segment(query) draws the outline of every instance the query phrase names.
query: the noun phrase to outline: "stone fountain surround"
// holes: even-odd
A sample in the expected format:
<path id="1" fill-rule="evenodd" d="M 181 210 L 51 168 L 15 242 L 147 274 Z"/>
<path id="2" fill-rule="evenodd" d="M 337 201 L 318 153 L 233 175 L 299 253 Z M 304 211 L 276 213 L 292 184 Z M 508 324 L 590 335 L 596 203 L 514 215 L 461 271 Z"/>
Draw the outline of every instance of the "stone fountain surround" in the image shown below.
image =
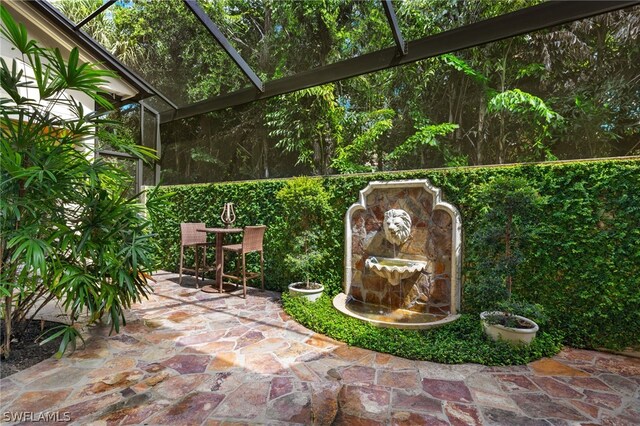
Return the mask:
<path id="1" fill-rule="evenodd" d="M 431 328 L 455 321 L 459 316 L 461 289 L 462 239 L 462 229 L 461 216 L 457 208 L 441 199 L 441 190 L 431 185 L 427 179 L 416 179 L 412 180 L 386 181 L 372 181 L 360 192 L 359 201 L 350 207 L 345 216 L 345 269 L 344 292 L 337 295 L 333 301 L 334 308 L 347 315 L 383 327 L 410 329 L 422 329 Z M 421 323 L 399 323 L 375 320 L 361 316 L 346 307 L 351 288 L 353 274 L 352 253 L 353 231 L 352 233 L 351 219 L 354 213 L 360 210 L 366 210 L 367 206 L 366 200 L 368 195 L 379 189 L 401 189 L 405 188 L 421 188 L 432 195 L 432 211 L 441 210 L 449 214 L 452 220 L 450 286 L 450 310 L 449 315 L 442 319 L 437 321 Z"/>

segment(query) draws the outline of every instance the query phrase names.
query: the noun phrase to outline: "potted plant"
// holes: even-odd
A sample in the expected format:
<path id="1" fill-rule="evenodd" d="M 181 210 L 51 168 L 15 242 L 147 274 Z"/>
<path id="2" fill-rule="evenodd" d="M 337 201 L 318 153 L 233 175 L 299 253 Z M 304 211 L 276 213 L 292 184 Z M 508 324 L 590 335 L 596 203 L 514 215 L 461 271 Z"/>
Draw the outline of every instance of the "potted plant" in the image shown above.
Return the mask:
<path id="1" fill-rule="evenodd" d="M 312 281 L 312 276 L 322 265 L 327 253 L 321 249 L 321 231 L 324 220 L 331 212 L 328 195 L 319 179 L 307 177 L 298 177 L 288 181 L 286 185 L 277 193 L 277 198 L 281 203 L 285 212 L 284 223 L 284 231 L 291 235 L 284 259 L 284 263 L 291 275 L 304 279 L 288 285 L 289 293 L 293 296 L 301 296 L 313 301 L 319 298 L 324 290 L 324 286 L 320 283 Z"/>
<path id="2" fill-rule="evenodd" d="M 285 259 L 285 263 L 291 272 L 298 276 L 304 277 L 304 281 L 296 282 L 289 284 L 288 288 L 291 295 L 304 297 L 311 301 L 317 300 L 322 294 L 324 290 L 324 286 L 319 283 L 311 281 L 312 271 L 320 266 L 326 255 L 326 253 L 318 248 L 317 242 L 319 238 L 318 234 L 309 230 L 294 239 L 294 252 L 286 255 Z"/>
<path id="3" fill-rule="evenodd" d="M 487 335 L 494 340 L 503 340 L 518 344 L 528 344 L 536 337 L 539 327 L 538 323 L 544 316 L 541 305 L 527 303 L 508 300 L 498 305 L 499 310 L 493 311 L 484 311 L 480 315 L 484 330 Z M 537 318 L 535 321 L 529 318 Z M 515 314 L 517 312 L 522 315 Z"/>
<path id="4" fill-rule="evenodd" d="M 478 196 L 486 206 L 484 213 L 475 224 L 475 231 L 470 239 L 473 255 L 472 261 L 475 265 L 472 284 L 467 294 L 473 305 L 482 311 L 480 317 L 486 334 L 495 340 L 500 339 L 515 343 L 530 344 L 539 329 L 539 325 L 534 320 L 544 320 L 544 315 L 541 306 L 517 299 L 512 294 L 514 278 L 524 258 L 523 250 L 536 232 L 535 219 L 545 201 L 543 197 L 522 178 L 500 177 L 478 187 Z"/>

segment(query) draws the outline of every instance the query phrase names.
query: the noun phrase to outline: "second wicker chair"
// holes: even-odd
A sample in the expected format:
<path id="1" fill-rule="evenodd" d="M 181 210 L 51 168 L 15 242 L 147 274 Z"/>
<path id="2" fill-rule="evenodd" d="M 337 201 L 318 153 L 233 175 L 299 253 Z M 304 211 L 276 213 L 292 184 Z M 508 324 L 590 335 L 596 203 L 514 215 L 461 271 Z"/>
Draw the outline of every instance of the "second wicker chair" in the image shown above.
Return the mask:
<path id="1" fill-rule="evenodd" d="M 241 280 L 243 287 L 243 297 L 246 298 L 246 283 L 248 279 L 261 277 L 261 287 L 264 291 L 264 266 L 263 243 L 264 235 L 267 227 L 263 224 L 258 226 L 248 226 L 244 228 L 243 238 L 242 242 L 238 244 L 226 245 L 222 246 L 222 278 L 228 278 L 236 281 L 236 286 Z M 240 256 L 238 260 L 238 271 L 235 275 L 225 274 L 224 269 L 224 255 L 226 251 L 234 252 Z M 260 255 L 260 272 L 247 272 L 246 267 L 246 254 L 259 251 Z"/>

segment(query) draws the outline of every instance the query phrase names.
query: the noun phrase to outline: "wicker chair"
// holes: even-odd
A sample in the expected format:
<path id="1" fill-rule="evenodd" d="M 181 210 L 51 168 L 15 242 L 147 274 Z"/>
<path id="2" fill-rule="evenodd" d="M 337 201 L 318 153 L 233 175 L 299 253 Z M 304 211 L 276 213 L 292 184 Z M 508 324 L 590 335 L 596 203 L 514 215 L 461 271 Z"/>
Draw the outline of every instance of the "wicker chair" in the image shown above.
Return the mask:
<path id="1" fill-rule="evenodd" d="M 222 248 L 222 278 L 228 278 L 236 281 L 236 287 L 241 280 L 243 287 L 243 297 L 246 298 L 246 281 L 250 279 L 261 277 L 261 287 L 264 291 L 264 267 L 263 244 L 264 234 L 267 227 L 263 225 L 257 226 L 248 226 L 244 228 L 243 239 L 240 244 L 224 245 Z M 224 274 L 224 255 L 225 251 L 233 252 L 241 256 L 238 263 L 238 270 L 235 275 Z M 252 252 L 260 252 L 260 272 L 246 272 L 246 254 Z"/>
<path id="2" fill-rule="evenodd" d="M 196 288 L 199 288 L 198 283 L 198 276 L 200 271 L 202 271 L 202 278 L 204 281 L 204 274 L 208 271 L 215 270 L 215 266 L 209 266 L 207 263 L 207 248 L 213 244 L 207 242 L 207 233 L 198 231 L 198 229 L 203 229 L 206 227 L 204 223 L 181 223 L 181 238 L 180 255 L 179 278 L 179 284 L 182 284 L 182 279 L 183 271 L 195 273 L 196 279 Z M 184 248 L 193 247 L 195 252 L 195 268 L 184 268 Z M 203 264 L 200 266 L 199 256 L 199 252 L 202 247 L 202 254 Z"/>

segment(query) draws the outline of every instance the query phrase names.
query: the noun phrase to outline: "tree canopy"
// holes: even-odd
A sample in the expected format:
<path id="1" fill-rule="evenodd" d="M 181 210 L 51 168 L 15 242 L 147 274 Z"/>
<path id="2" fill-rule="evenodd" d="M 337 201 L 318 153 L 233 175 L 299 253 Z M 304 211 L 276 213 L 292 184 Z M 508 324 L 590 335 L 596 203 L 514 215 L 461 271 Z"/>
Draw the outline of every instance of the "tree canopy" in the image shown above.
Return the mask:
<path id="1" fill-rule="evenodd" d="M 637 65 L 640 61 L 640 7 L 636 6 L 599 16 L 406 65 L 162 125 L 162 166 L 164 183 L 219 181 L 310 174 L 324 174 L 629 155 L 640 153 L 640 79 Z M 220 0 L 199 3 L 261 79 L 268 81 L 394 45 L 393 39 L 380 2 L 372 0 L 352 2 L 336 0 L 292 1 Z M 167 95 L 183 104 L 204 100 L 251 84 L 180 1 L 151 1 L 117 2 L 88 32 L 99 36 L 103 44 Z M 408 41 L 539 3 L 535 0 L 495 1 L 418 0 L 394 3 L 403 35 Z M 85 2 L 94 10 L 102 0 L 57 0 L 56 5 L 69 16 Z"/>

